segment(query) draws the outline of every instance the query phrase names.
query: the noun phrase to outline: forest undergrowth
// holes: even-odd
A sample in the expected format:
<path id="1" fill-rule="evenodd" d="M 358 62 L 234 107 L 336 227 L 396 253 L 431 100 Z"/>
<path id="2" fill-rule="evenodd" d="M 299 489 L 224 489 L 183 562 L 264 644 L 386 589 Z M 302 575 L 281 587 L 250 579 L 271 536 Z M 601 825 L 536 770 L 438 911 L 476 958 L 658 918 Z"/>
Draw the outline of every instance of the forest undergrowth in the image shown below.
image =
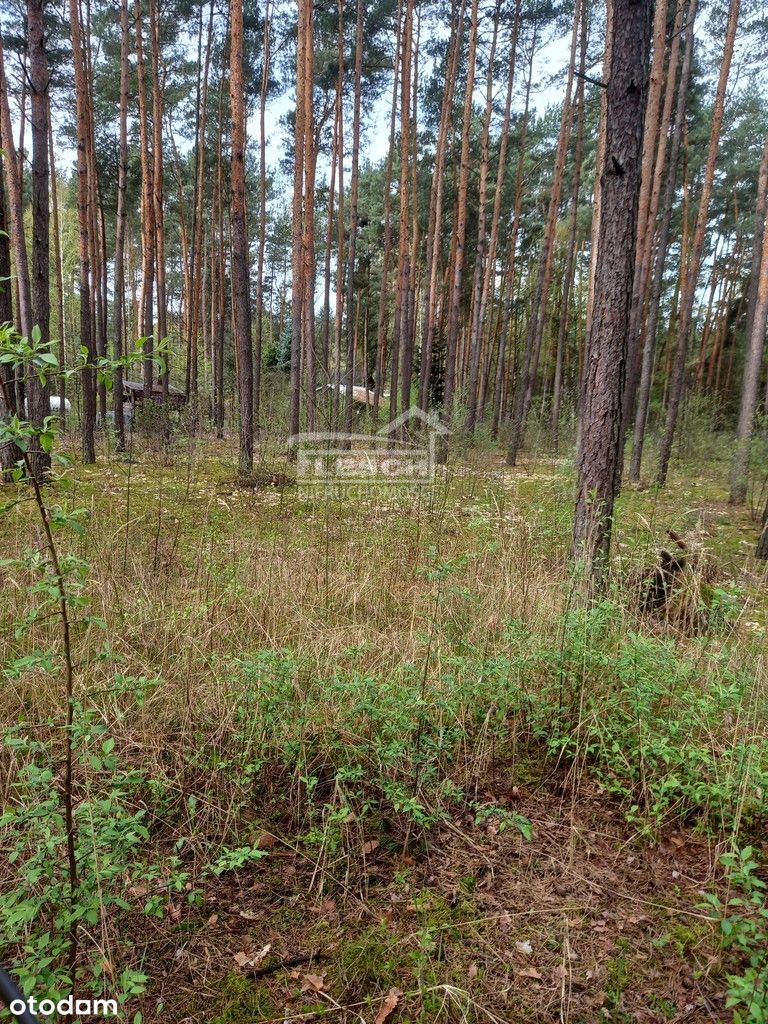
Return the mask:
<path id="1" fill-rule="evenodd" d="M 76 466 L 44 492 L 57 533 L 71 583 L 76 690 L 73 728 L 78 899 L 69 893 L 61 790 L 63 708 L 55 596 L 27 491 L 4 488 L 3 650 L 2 849 L 0 939 L 26 992 L 62 992 L 73 920 L 80 933 L 80 989 L 116 997 L 130 1021 L 372 1020 L 766 1021 L 768 909 L 764 900 L 768 698 L 765 569 L 751 554 L 755 526 L 748 512 L 727 505 L 727 453 L 710 440 L 708 461 L 679 465 L 667 490 L 625 489 L 620 502 L 611 582 L 601 600 L 585 603 L 567 564 L 573 460 L 531 455 L 513 471 L 482 443 L 464 452 L 432 489 L 413 494 L 380 487 L 353 501 L 304 494 L 277 448 L 263 441 L 258 472 L 248 486 L 232 484 L 232 461 L 221 443 L 201 438 L 158 451 L 137 442 L 131 463 L 109 453 L 98 467 Z M 686 566 L 660 605 L 647 595 L 669 529 L 687 544 Z"/>

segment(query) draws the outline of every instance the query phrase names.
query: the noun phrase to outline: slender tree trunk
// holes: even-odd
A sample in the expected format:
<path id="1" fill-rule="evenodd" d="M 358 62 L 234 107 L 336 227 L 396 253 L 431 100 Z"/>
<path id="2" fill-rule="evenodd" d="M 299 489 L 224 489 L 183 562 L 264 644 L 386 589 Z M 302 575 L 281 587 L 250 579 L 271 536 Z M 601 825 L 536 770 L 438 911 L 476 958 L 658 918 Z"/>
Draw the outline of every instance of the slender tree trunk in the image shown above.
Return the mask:
<path id="1" fill-rule="evenodd" d="M 115 427 L 118 451 L 126 451 L 123 400 L 123 369 L 120 362 L 125 352 L 124 297 L 125 291 L 125 239 L 127 216 L 127 172 L 128 150 L 127 123 L 129 96 L 129 48 L 130 44 L 128 0 L 120 0 L 120 23 L 121 35 L 120 58 L 120 82 L 117 201 L 115 236 L 114 283 L 113 318 L 115 367 L 113 389 Z"/>
<path id="2" fill-rule="evenodd" d="M 649 307 L 645 328 L 643 352 L 629 476 L 633 482 L 639 482 L 652 384 L 657 328 L 665 265 L 669 240 L 680 151 L 684 128 L 688 90 L 691 76 L 696 0 L 690 0 L 687 10 L 683 64 L 677 92 L 676 112 L 672 132 L 664 195 L 662 205 Z M 674 77 L 668 77 L 667 90 L 675 90 Z"/>
<path id="3" fill-rule="evenodd" d="M 13 319 L 13 308 L 11 279 L 11 260 L 7 209 L 3 182 L 4 170 L 3 155 L 0 151 L 0 324 L 11 323 Z M 7 364 L 0 363 L 0 425 L 18 411 L 16 407 L 13 368 Z M 15 443 L 0 444 L 0 478 L 4 481 L 9 480 L 11 472 L 19 461 L 23 460 L 22 452 Z"/>
<path id="4" fill-rule="evenodd" d="M 49 160 L 48 136 L 49 101 L 48 97 L 49 75 L 43 19 L 45 0 L 28 0 L 27 16 L 31 105 L 32 167 L 32 267 L 31 280 L 33 325 L 40 331 L 40 344 L 45 347 L 50 343 L 49 233 L 50 216 Z M 49 389 L 33 373 L 27 380 L 27 412 L 29 420 L 38 428 L 43 428 L 45 417 L 50 414 Z M 28 448 L 29 461 L 36 479 L 40 482 L 50 470 L 51 460 L 41 447 L 38 438 L 33 437 Z"/>
<path id="5" fill-rule="evenodd" d="M 677 351 L 670 386 L 670 395 L 666 427 L 660 450 L 657 482 L 661 487 L 665 484 L 685 386 L 686 364 L 696 288 L 702 259 L 713 182 L 723 118 L 726 92 L 732 58 L 736 31 L 740 9 L 740 0 L 730 0 L 727 29 L 713 113 L 710 143 L 693 242 L 693 249 L 681 301 Z"/>
<path id="6" fill-rule="evenodd" d="M 496 278 L 496 262 L 501 215 L 501 204 L 504 192 L 513 89 L 516 71 L 516 62 L 522 0 L 516 0 L 509 46 L 508 67 L 505 102 L 499 142 L 499 149 L 493 208 L 491 218 L 491 230 L 480 303 L 479 319 L 482 329 L 489 303 L 492 304 Z M 481 404 L 480 415 L 484 413 L 485 405 L 491 370 L 491 354 L 494 347 L 489 344 L 487 361 L 485 366 L 483 392 Z M 504 344 L 503 335 L 499 335 L 499 346 L 498 365 L 504 363 L 500 347 Z"/>
<path id="7" fill-rule="evenodd" d="M 439 270 L 442 235 L 442 217 L 445 176 L 445 160 L 454 100 L 456 74 L 462 35 L 460 28 L 464 23 L 466 0 L 462 1 L 456 18 L 456 3 L 452 4 L 451 33 L 446 64 L 446 73 L 431 188 L 429 218 L 426 245 L 426 270 L 427 284 L 424 290 L 424 306 L 419 398 L 419 407 L 426 412 L 428 408 L 439 284 Z"/>
<path id="8" fill-rule="evenodd" d="M 232 0 L 230 7 L 230 98 L 232 131 L 231 202 L 232 268 L 233 319 L 238 360 L 237 372 L 240 413 L 240 433 L 239 472 L 244 475 L 252 473 L 253 457 L 253 359 L 250 300 L 249 252 L 246 221 L 245 176 L 246 120 L 243 68 L 243 0 Z"/>
<path id="9" fill-rule="evenodd" d="M 256 334 L 254 344 L 254 425 L 258 432 L 260 419 L 262 347 L 264 311 L 264 264 L 267 228 L 266 194 L 267 190 L 266 129 L 266 105 L 269 82 L 269 72 L 271 49 L 271 41 L 270 2 L 266 0 L 264 14 L 263 62 L 259 106 L 260 154 L 259 177 L 259 232 L 257 258 L 256 303 Z"/>
<path id="10" fill-rule="evenodd" d="M 296 69 L 296 96 L 294 146 L 292 268 L 291 292 L 292 330 L 290 376 L 290 387 L 291 395 L 289 432 L 291 436 L 298 435 L 300 428 L 302 348 L 303 334 L 302 326 L 303 322 L 302 313 L 304 283 L 303 278 L 303 207 L 305 120 L 305 87 L 304 80 L 306 72 L 305 49 L 308 30 L 308 19 L 311 15 L 308 9 L 308 0 L 299 0 Z"/>
<path id="11" fill-rule="evenodd" d="M 652 199 L 657 182 L 663 173 L 663 154 L 666 144 L 666 133 L 662 113 L 662 92 L 664 77 L 668 0 L 657 0 L 654 18 L 652 63 L 644 130 L 641 175 L 641 188 L 638 213 L 638 234 L 630 318 L 629 351 L 625 395 L 624 428 L 626 432 L 635 402 L 640 370 L 641 351 L 640 346 L 642 319 L 647 291 L 653 240 L 655 233 L 655 212 L 652 208 Z M 679 27 L 676 22 L 671 48 L 679 47 Z M 669 65 L 673 78 L 675 61 L 671 51 Z M 661 171 L 658 166 L 657 155 L 661 157 Z"/>
<path id="12" fill-rule="evenodd" d="M 600 168 L 602 196 L 599 243 L 600 258 L 595 284 L 591 338 L 586 360 L 582 435 L 578 458 L 577 496 L 573 529 L 573 556 L 584 564 L 590 582 L 598 583 L 609 553 L 614 502 L 621 454 L 622 406 L 628 348 L 628 330 L 637 236 L 637 216 L 653 3 L 649 0 L 614 0 L 607 93 L 605 152 Z"/>
<path id="13" fill-rule="evenodd" d="M 445 383 L 443 401 L 443 421 L 450 428 L 453 411 L 459 331 L 459 324 L 467 223 L 467 202 L 470 161 L 470 133 L 477 50 L 478 24 L 478 0 L 472 0 L 468 45 L 467 70 L 462 126 L 457 215 L 454 234 L 455 252 L 450 292 L 446 349 Z M 439 454 L 441 462 L 447 461 L 447 443 L 443 442 Z"/>
<path id="14" fill-rule="evenodd" d="M 376 348 L 376 369 L 374 386 L 373 413 L 374 422 L 378 422 L 379 407 L 386 377 L 388 318 L 387 313 L 392 234 L 391 215 L 391 187 L 393 170 L 399 75 L 399 60 L 402 14 L 402 0 L 398 0 L 396 15 L 396 31 L 392 99 L 390 117 L 389 140 L 385 173 L 383 204 L 383 214 L 384 232 L 382 258 L 382 269 L 379 299 Z M 422 353 L 422 369 L 424 357 Z"/>
<path id="15" fill-rule="evenodd" d="M 512 430 L 506 461 L 508 466 L 514 466 L 524 438 L 527 415 L 536 381 L 554 260 L 554 243 L 572 115 L 571 102 L 579 21 L 583 14 L 584 0 L 576 4 L 572 29 L 568 71 L 547 218 L 535 292 L 527 332 L 521 370 L 518 376 L 512 420 Z"/>
<path id="16" fill-rule="evenodd" d="M 50 112 L 50 98 L 49 96 L 48 138 L 51 190 L 51 204 L 54 247 L 54 268 L 56 284 L 56 304 L 58 343 L 58 357 L 60 369 L 64 369 L 66 361 L 66 328 L 64 312 L 64 286 L 61 247 L 61 241 L 56 168 L 55 162 L 53 133 Z M 65 410 L 66 388 L 66 373 L 60 372 L 58 385 L 60 429 L 66 430 L 67 422 Z"/>
<path id="17" fill-rule="evenodd" d="M 757 274 L 758 286 L 751 317 L 748 317 L 750 331 L 747 340 L 739 417 L 731 473 L 731 488 L 730 499 L 732 503 L 741 504 L 746 500 L 752 431 L 757 400 L 768 316 L 768 231 L 766 227 L 766 192 L 768 184 L 768 136 L 766 138 L 758 192 L 755 238 L 762 237 L 762 245 Z"/>
<path id="18" fill-rule="evenodd" d="M 349 244 L 347 254 L 346 340 L 347 344 L 345 382 L 345 432 L 351 435 L 353 422 L 353 396 L 355 351 L 354 338 L 355 300 L 354 284 L 358 220 L 359 165 L 360 136 L 364 5 L 363 0 L 357 0 L 356 9 L 354 82 L 353 91 L 353 125 L 351 159 Z"/>
<path id="19" fill-rule="evenodd" d="M 142 255 L 141 288 L 139 302 L 139 323 L 144 342 L 143 395 L 146 409 L 151 401 L 154 375 L 153 368 L 153 348 L 154 318 L 153 311 L 155 234 L 153 168 L 149 140 L 149 117 L 146 87 L 145 61 L 144 57 L 142 0 L 135 0 L 134 15 L 141 171 L 141 212 L 140 216 Z"/>
<path id="20" fill-rule="evenodd" d="M 484 311 L 482 301 L 487 241 L 486 211 L 490 149 L 490 125 L 493 106 L 493 94 L 495 63 L 500 13 L 500 0 L 497 0 L 492 19 L 493 25 L 486 80 L 486 101 L 482 124 L 478 200 L 478 225 L 472 295 L 472 317 L 470 327 L 470 366 L 467 393 L 467 412 L 464 428 L 466 434 L 470 435 L 474 433 L 477 419 L 479 378 L 481 361 L 481 347 Z"/>
<path id="21" fill-rule="evenodd" d="M 163 98 L 160 68 L 159 15 L 157 0 L 149 0 L 150 39 L 152 72 L 152 122 L 153 130 L 152 153 L 153 158 L 152 193 L 155 257 L 155 279 L 157 303 L 157 325 L 158 341 L 163 342 L 168 336 L 165 258 L 164 191 L 164 176 L 162 134 L 163 116 Z M 168 353 L 167 349 L 163 356 L 164 366 L 160 375 L 163 401 L 167 412 L 169 376 Z"/>
<path id="22" fill-rule="evenodd" d="M 555 454 L 559 449 L 559 441 L 564 363 L 568 330 L 570 298 L 575 265 L 584 132 L 585 111 L 584 94 L 584 79 L 588 30 L 586 9 L 582 18 L 581 28 L 579 66 L 579 80 L 577 85 L 575 118 L 576 124 L 573 176 L 571 191 L 571 215 L 560 307 L 551 418 L 552 447 Z"/>
<path id="23" fill-rule="evenodd" d="M 509 346 L 509 326 L 515 295 L 515 280 L 517 245 L 521 220 L 524 180 L 524 167 L 528 135 L 530 101 L 538 27 L 535 23 L 532 37 L 526 79 L 526 86 L 515 181 L 515 195 L 512 228 L 508 247 L 507 294 L 501 320 L 499 357 L 497 369 L 492 426 L 493 437 L 497 437 L 500 426 L 506 410 L 504 398 L 507 376 L 506 353 Z"/>
<path id="24" fill-rule="evenodd" d="M 88 152 L 90 135 L 88 90 L 83 49 L 83 41 L 78 0 L 69 0 L 72 52 L 75 76 L 77 140 L 77 199 L 79 234 L 80 345 L 86 354 L 86 363 L 82 372 L 83 396 L 83 457 L 86 464 L 95 463 L 96 376 L 95 369 L 96 353 L 91 321 L 90 211 L 91 191 L 88 178 L 89 162 Z"/>

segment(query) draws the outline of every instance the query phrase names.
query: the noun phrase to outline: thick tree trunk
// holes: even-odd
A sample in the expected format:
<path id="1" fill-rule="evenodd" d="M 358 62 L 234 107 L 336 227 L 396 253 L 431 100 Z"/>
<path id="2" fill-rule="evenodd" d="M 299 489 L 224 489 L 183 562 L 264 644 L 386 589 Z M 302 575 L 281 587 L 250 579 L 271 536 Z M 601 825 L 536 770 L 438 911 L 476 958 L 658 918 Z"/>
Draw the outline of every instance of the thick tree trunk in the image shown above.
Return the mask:
<path id="1" fill-rule="evenodd" d="M 238 354 L 237 379 L 240 414 L 239 472 L 247 476 L 253 470 L 253 358 L 251 324 L 249 254 L 246 222 L 245 165 L 246 130 L 243 66 L 243 0 L 232 0 L 230 7 L 230 98 L 232 134 L 231 147 L 231 211 L 233 319 L 236 349 Z"/>
<path id="2" fill-rule="evenodd" d="M 705 171 L 695 230 L 690 264 L 687 269 L 685 287 L 682 292 L 677 350 L 670 385 L 669 404 L 665 432 L 660 448 L 657 483 L 661 486 L 665 485 L 685 386 L 686 365 L 696 289 L 702 260 L 712 187 L 723 119 L 726 91 L 733 54 L 734 43 L 740 8 L 740 0 L 730 0 L 727 29 L 713 113 L 709 151 Z"/>
<path id="3" fill-rule="evenodd" d="M 573 531 L 573 557 L 583 564 L 590 582 L 598 583 L 609 553 L 618 464 L 621 458 L 622 409 L 628 347 L 628 330 L 635 255 L 643 128 L 647 87 L 653 0 L 614 0 L 610 47 L 611 56 L 606 92 L 606 125 L 604 161 L 600 167 L 602 197 L 599 240 L 600 259 L 596 276 L 589 347 L 586 359 L 582 433 L 578 459 L 578 479 Z"/>

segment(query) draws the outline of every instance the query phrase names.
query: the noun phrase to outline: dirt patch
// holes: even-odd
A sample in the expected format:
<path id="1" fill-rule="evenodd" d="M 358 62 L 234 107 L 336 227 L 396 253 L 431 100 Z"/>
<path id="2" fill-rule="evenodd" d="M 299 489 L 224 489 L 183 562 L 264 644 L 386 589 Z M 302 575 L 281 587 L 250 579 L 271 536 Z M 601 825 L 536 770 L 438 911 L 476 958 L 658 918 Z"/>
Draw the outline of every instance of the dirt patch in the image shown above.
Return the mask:
<path id="1" fill-rule="evenodd" d="M 500 773 L 478 797 L 528 817 L 535 827 L 531 841 L 493 815 L 478 825 L 470 815 L 458 816 L 406 848 L 372 834 L 353 851 L 331 851 L 275 841 L 266 860 L 206 887 L 203 907 L 172 927 L 161 921 L 147 947 L 152 950 L 154 989 L 143 1002 L 144 1021 L 220 1024 L 315 1019 L 332 1013 L 334 1020 L 389 1021 L 621 1022 L 726 1021 L 723 966 L 714 925 L 701 908 L 702 892 L 717 884 L 717 847 L 689 830 L 672 832 L 653 844 L 638 840 L 618 807 L 592 783 L 583 782 L 575 795 L 562 777 L 539 787 L 515 787 Z"/>

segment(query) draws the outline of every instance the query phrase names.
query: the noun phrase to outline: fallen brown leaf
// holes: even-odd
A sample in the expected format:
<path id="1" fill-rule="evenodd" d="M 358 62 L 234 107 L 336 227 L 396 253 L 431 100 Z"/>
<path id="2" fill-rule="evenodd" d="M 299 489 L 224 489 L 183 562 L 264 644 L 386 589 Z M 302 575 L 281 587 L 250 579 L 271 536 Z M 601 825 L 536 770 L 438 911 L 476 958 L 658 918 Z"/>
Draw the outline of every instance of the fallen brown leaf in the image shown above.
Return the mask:
<path id="1" fill-rule="evenodd" d="M 322 975 L 308 974 L 303 975 L 304 982 L 301 988 L 301 992 L 321 992 L 325 987 L 325 981 L 324 983 L 325 974 Z"/>
<path id="2" fill-rule="evenodd" d="M 383 1024 L 397 1007 L 400 997 L 404 994 L 398 988 L 391 987 L 375 1019 L 375 1024 Z"/>

